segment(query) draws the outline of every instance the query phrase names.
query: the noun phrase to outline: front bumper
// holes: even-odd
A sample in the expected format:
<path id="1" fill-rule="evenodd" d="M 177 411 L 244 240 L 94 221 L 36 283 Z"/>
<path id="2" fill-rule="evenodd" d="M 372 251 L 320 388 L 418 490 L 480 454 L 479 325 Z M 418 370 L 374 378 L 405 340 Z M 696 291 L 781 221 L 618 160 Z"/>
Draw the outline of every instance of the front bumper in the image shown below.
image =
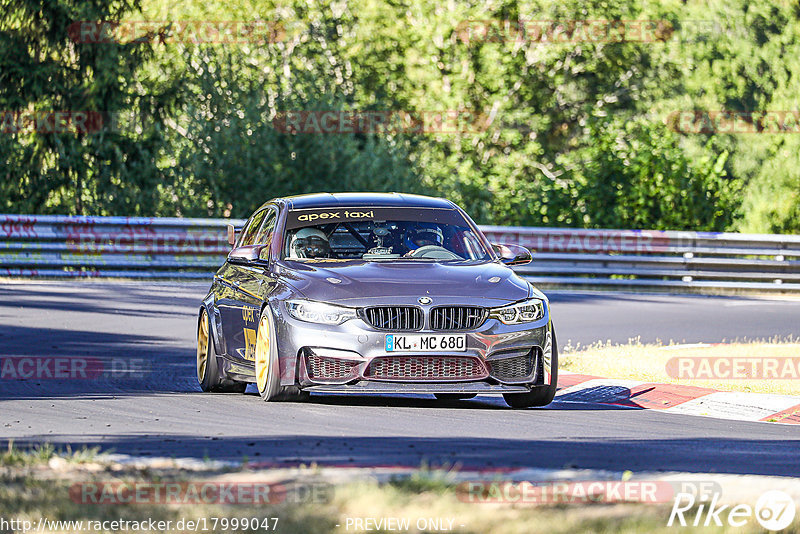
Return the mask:
<path id="1" fill-rule="evenodd" d="M 526 393 L 531 391 L 531 387 L 525 386 L 513 386 L 497 384 L 491 384 L 484 382 L 474 382 L 458 384 L 452 383 L 392 383 L 364 380 L 353 384 L 335 385 L 312 385 L 304 387 L 304 391 L 325 393 L 348 394 L 358 395 L 365 394 L 438 394 L 444 393 L 451 394 L 492 394 L 515 393 Z"/>
<path id="2" fill-rule="evenodd" d="M 551 368 L 552 333 L 548 306 L 541 320 L 520 325 L 506 325 L 494 319 L 487 319 L 475 330 L 450 332 L 419 330 L 412 334 L 466 334 L 466 350 L 457 352 L 444 351 L 417 353 L 386 352 L 386 334 L 394 333 L 376 329 L 360 318 L 350 320 L 341 325 L 327 326 L 299 321 L 289 316 L 281 302 L 272 306 L 276 324 L 282 385 L 297 385 L 309 391 L 348 393 L 524 393 L 535 387 L 545 387 L 550 384 Z"/>

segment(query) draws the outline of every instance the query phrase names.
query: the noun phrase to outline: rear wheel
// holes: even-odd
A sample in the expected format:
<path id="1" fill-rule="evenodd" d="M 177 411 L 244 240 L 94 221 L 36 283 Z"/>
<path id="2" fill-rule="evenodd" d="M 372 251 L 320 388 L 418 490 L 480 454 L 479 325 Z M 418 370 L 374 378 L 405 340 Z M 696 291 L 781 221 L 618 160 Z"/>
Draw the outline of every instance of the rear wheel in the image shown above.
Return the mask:
<path id="1" fill-rule="evenodd" d="M 551 382 L 549 386 L 537 388 L 528 393 L 512 394 L 504 394 L 503 396 L 507 404 L 514 408 L 538 407 L 545 406 L 551 403 L 555 395 L 557 389 L 558 369 L 558 351 L 555 331 L 553 328 L 552 333 L 552 352 L 550 370 L 551 368 Z"/>
<path id="2" fill-rule="evenodd" d="M 205 307 L 201 312 L 198 324 L 197 341 L 197 355 L 196 366 L 198 381 L 203 391 L 208 392 L 229 392 L 244 393 L 247 384 L 230 380 L 221 376 L 218 365 L 218 357 L 210 331 L 208 314 Z"/>
<path id="3" fill-rule="evenodd" d="M 436 399 L 444 401 L 448 401 L 465 400 L 473 398 L 477 396 L 477 394 L 469 394 L 447 393 L 435 393 L 434 395 Z"/>

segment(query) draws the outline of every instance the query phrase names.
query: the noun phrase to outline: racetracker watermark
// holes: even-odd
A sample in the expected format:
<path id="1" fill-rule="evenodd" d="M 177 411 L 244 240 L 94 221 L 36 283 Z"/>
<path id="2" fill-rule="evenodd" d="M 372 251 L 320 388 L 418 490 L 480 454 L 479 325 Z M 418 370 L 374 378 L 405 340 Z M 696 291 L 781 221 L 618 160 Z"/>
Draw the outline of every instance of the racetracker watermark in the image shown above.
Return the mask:
<path id="1" fill-rule="evenodd" d="M 400 110 L 346 111 L 327 110 L 321 111 L 301 110 L 279 112 L 271 123 L 278 132 L 290 134 L 395 134 L 399 133 L 410 134 L 467 134 L 484 132 L 491 124 L 491 117 L 481 112 L 458 110 L 405 111 Z"/>
<path id="2" fill-rule="evenodd" d="M 138 504 L 143 505 L 206 505 L 211 504 L 234 505 L 260 505 L 282 503 L 301 503 L 324 504 L 331 501 L 332 493 L 332 486 L 326 483 L 317 483 L 288 485 L 261 482 L 201 481 L 170 482 L 166 481 L 144 481 L 126 482 L 117 481 L 113 482 L 81 482 L 73 484 L 69 490 L 70 499 L 77 504 L 104 505 Z"/>
<path id="3" fill-rule="evenodd" d="M 670 41 L 690 42 L 717 37 L 734 30 L 721 21 L 709 20 L 684 20 L 674 23 L 667 20 L 627 20 L 581 19 L 537 20 L 525 19 L 513 20 L 492 19 L 488 20 L 465 20 L 456 25 L 455 32 L 458 40 L 466 44 L 473 43 L 508 43 L 541 45 L 558 44 L 605 43 L 656 43 Z"/>
<path id="4" fill-rule="evenodd" d="M 66 110 L 12 110 L 8 111 L 0 111 L 0 134 L 17 135 L 29 133 L 46 134 L 67 134 L 80 135 L 100 133 L 115 133 L 119 134 L 134 133 L 143 129 L 151 122 L 148 117 L 139 115 L 131 111 L 118 112 L 106 111 Z"/>
<path id="5" fill-rule="evenodd" d="M 676 31 L 670 22 L 663 20 L 614 20 L 592 19 L 536 20 L 523 20 L 470 20 L 459 23 L 455 30 L 459 40 L 465 43 L 474 42 L 548 44 L 591 43 L 619 43 L 623 42 L 646 43 L 665 41 Z"/>
<path id="6" fill-rule="evenodd" d="M 68 26 L 67 31 L 72 42 L 97 44 L 112 43 L 121 44 L 150 41 L 171 44 L 175 43 L 192 44 L 258 44 L 284 42 L 288 35 L 284 22 L 256 20 L 248 21 L 148 21 L 76 21 Z"/>
<path id="7" fill-rule="evenodd" d="M 800 134 L 800 111 L 794 110 L 780 110 L 753 112 L 726 110 L 713 111 L 709 110 L 685 110 L 671 112 L 666 119 L 667 126 L 674 131 L 681 134 Z"/>
<path id="8" fill-rule="evenodd" d="M 538 252 L 558 252 L 618 253 L 625 252 L 635 253 L 650 252 L 668 252 L 678 248 L 689 246 L 692 242 L 690 238 L 672 236 L 659 231 L 597 230 L 546 229 L 511 231 L 496 227 L 483 231 L 491 242 L 516 244 L 524 246 Z"/>
<path id="9" fill-rule="evenodd" d="M 646 503 L 655 504 L 672 502 L 677 490 L 672 482 L 660 481 L 618 481 L 596 480 L 594 481 L 532 481 L 514 482 L 492 481 L 472 481 L 459 484 L 456 490 L 459 500 L 470 503 L 485 504 L 522 504 L 545 505 L 600 503 Z"/>
<path id="10" fill-rule="evenodd" d="M 222 234 L 204 230 L 190 231 L 175 230 L 166 232 L 153 233 L 152 228 L 131 226 L 123 231 L 110 231 L 87 225 L 82 228 L 77 224 L 72 226 L 72 231 L 66 235 L 66 245 L 68 250 L 84 254 L 115 253 L 181 254 L 210 255 L 226 254 L 230 248 Z"/>
<path id="11" fill-rule="evenodd" d="M 674 357 L 667 360 L 666 371 L 671 378 L 688 380 L 695 379 L 750 380 L 756 379 L 775 380 L 793 380 L 800 379 L 800 357 Z"/>
<path id="12" fill-rule="evenodd" d="M 117 358 L 105 359 L 90 357 L 45 357 L 0 357 L 0 380 L 86 380 L 104 378 L 132 380 L 144 378 L 151 373 L 150 360 L 131 358 Z"/>
<path id="13" fill-rule="evenodd" d="M 107 122 L 101 112 L 92 111 L 54 110 L 18 111 L 0 111 L 0 134 L 16 134 L 30 132 L 34 132 L 42 134 L 56 134 L 63 133 L 84 134 L 100 131 Z"/>
<path id="14" fill-rule="evenodd" d="M 37 519 L 7 518 L 0 517 L 0 532 L 12 532 L 20 534 L 51 532 L 60 533 L 112 533 L 129 532 L 138 534 L 172 532 L 277 532 L 279 517 L 239 517 L 207 516 L 191 519 L 159 520 L 151 517 L 133 520 L 123 518 L 74 520 L 52 519 L 41 516 Z"/>

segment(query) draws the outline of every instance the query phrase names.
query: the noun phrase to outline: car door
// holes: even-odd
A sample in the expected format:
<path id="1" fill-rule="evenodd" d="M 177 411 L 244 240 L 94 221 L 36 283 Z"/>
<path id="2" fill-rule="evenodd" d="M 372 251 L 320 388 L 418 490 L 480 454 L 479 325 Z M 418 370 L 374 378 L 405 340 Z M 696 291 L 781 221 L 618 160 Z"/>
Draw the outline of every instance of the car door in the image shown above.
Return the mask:
<path id="1" fill-rule="evenodd" d="M 244 359 L 246 344 L 245 318 L 242 308 L 242 294 L 240 287 L 243 281 L 249 278 L 246 266 L 240 263 L 228 260 L 217 275 L 219 286 L 218 299 L 216 304 L 220 314 L 225 341 L 225 351 L 228 356 L 235 358 Z M 244 227 L 235 248 L 253 243 L 256 235 L 268 213 L 266 209 L 261 209 L 253 214 Z"/>
<path id="2" fill-rule="evenodd" d="M 264 209 L 264 216 L 253 220 L 252 233 L 243 236 L 240 246 L 249 245 L 265 245 L 260 260 L 247 264 L 232 264 L 230 280 L 233 291 L 233 298 L 229 308 L 230 324 L 231 355 L 243 360 L 254 361 L 255 355 L 256 332 L 261 306 L 265 296 L 274 284 L 274 280 L 269 271 L 269 250 L 277 220 L 277 210 L 273 205 Z"/>

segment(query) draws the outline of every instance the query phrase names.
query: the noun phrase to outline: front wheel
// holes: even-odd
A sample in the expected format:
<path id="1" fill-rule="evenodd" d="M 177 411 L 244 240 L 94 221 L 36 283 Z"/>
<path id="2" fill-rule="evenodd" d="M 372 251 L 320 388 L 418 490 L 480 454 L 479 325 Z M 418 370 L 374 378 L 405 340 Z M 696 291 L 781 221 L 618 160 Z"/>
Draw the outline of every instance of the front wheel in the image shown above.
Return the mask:
<path id="1" fill-rule="evenodd" d="M 232 381 L 221 376 L 218 365 L 218 359 L 209 325 L 209 318 L 207 310 L 203 307 L 198 324 L 197 341 L 197 353 L 196 366 L 198 381 L 203 392 L 228 392 L 243 393 L 247 387 L 246 383 Z"/>
<path id="2" fill-rule="evenodd" d="M 298 400 L 305 400 L 309 397 L 308 393 L 301 390 L 295 386 L 280 386 L 280 371 L 274 323 L 269 308 L 265 306 L 259 320 L 256 338 L 255 361 L 255 373 L 257 389 L 263 401 Z"/>
<path id="3" fill-rule="evenodd" d="M 279 375 L 279 365 L 275 337 L 275 333 L 268 307 L 265 307 L 262 311 L 259 321 L 257 332 L 255 354 L 255 372 L 257 389 L 262 399 L 268 401 L 276 399 L 281 391 Z"/>
<path id="4" fill-rule="evenodd" d="M 558 368 L 558 351 L 555 331 L 553 328 L 551 345 L 552 349 L 550 370 L 551 368 L 551 382 L 549 386 L 543 387 L 538 387 L 529 393 L 509 394 L 503 394 L 504 399 L 509 406 L 513 408 L 541 407 L 550 404 L 554 398 L 557 390 Z"/>

